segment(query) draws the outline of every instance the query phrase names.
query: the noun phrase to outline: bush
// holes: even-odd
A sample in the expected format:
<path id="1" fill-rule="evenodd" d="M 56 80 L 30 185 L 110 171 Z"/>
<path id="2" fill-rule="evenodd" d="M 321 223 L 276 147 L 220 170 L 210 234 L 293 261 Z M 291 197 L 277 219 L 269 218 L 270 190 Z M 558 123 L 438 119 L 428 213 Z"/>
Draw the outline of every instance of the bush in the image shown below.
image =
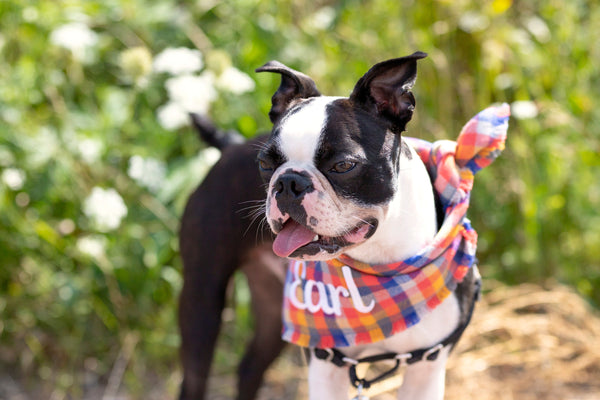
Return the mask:
<path id="1" fill-rule="evenodd" d="M 218 124 L 250 136 L 270 128 L 266 114 L 279 78 L 269 75 L 254 77 L 253 69 L 274 58 L 312 76 L 324 94 L 349 94 L 357 78 L 376 62 L 422 50 L 430 54 L 421 64 L 416 88 L 417 112 L 407 134 L 428 139 L 455 138 L 464 122 L 494 101 L 513 104 L 507 149 L 491 168 L 477 177 L 470 216 L 480 235 L 479 255 L 484 275 L 511 283 L 557 279 L 571 284 L 595 304 L 600 304 L 600 136 L 599 71 L 593 63 L 600 58 L 600 9 L 587 0 L 514 2 L 510 0 L 397 2 L 392 0 L 295 2 L 130 0 L 22 1 L 11 0 L 0 3 L 0 77 L 0 260 L 1 360 L 46 379 L 57 393 L 76 393 L 82 386 L 77 370 L 88 369 L 99 375 L 107 373 L 126 342 L 137 346 L 131 378 L 154 368 L 172 369 L 177 359 L 176 299 L 181 283 L 177 243 L 178 218 L 187 197 L 216 157 L 214 152 L 204 148 L 187 124 L 186 110 L 208 111 Z"/>

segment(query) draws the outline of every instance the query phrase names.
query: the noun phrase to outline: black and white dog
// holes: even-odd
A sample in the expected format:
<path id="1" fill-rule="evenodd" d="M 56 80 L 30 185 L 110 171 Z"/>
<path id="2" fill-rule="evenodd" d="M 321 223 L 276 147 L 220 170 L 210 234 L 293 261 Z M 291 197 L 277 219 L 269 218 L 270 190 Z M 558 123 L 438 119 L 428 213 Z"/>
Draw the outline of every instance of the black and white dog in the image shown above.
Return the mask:
<path id="1" fill-rule="evenodd" d="M 184 285 L 180 302 L 180 322 L 184 376 L 181 399 L 202 398 L 220 322 L 227 282 L 235 269 L 242 268 L 248 277 L 256 319 L 256 334 L 240 366 L 239 399 L 254 398 L 265 370 L 283 347 L 280 337 L 284 258 L 323 261 L 343 255 L 367 264 L 385 264 L 408 258 L 430 243 L 436 234 L 440 223 L 440 211 L 428 172 L 416 151 L 400 136 L 413 114 L 415 100 L 411 91 L 416 79 L 417 61 L 427 55 L 418 52 L 406 57 L 389 60 L 375 65 L 359 80 L 349 98 L 321 96 L 312 79 L 277 62 L 271 62 L 256 70 L 281 74 L 281 84 L 273 97 L 269 116 L 274 125 L 271 135 L 243 144 L 229 144 L 233 135 L 222 135 L 205 120 L 196 118 L 196 125 L 208 140 L 223 150 L 222 157 L 190 200 L 182 220 L 181 251 L 184 262 Z M 341 348 L 344 358 L 350 361 L 381 354 L 405 354 L 445 343 L 434 350 L 436 357 L 407 365 L 398 399 L 425 400 L 443 399 L 446 361 L 449 352 L 469 320 L 478 286 L 477 268 L 473 268 L 450 296 L 413 326 L 380 341 Z M 332 363 L 333 353 L 329 350 L 326 357 L 311 357 L 309 369 L 309 393 L 312 400 L 347 399 L 349 365 Z M 266 200 L 263 210 L 270 229 L 276 236 L 274 241 L 256 225 L 248 232 L 251 221 L 240 217 L 239 210 L 251 202 L 265 200 L 265 189 L 256 171 L 256 158 L 261 179 L 266 185 Z"/>

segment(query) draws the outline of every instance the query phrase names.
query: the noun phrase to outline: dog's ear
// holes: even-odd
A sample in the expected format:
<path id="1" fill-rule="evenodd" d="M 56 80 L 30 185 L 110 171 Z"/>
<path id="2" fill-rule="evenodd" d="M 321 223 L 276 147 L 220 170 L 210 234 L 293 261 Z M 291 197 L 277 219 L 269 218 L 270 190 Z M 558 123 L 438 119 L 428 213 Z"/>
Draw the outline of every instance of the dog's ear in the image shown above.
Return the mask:
<path id="1" fill-rule="evenodd" d="M 314 81 L 309 77 L 304 74 L 294 70 L 277 61 L 271 61 L 256 70 L 256 72 L 273 72 L 281 74 L 281 84 L 275 93 L 272 97 L 272 107 L 269 113 L 270 119 L 274 124 L 289 107 L 293 100 L 320 96 L 321 94 L 317 89 Z"/>
<path id="2" fill-rule="evenodd" d="M 392 122 L 392 131 L 399 133 L 405 130 L 406 125 L 412 117 L 415 105 L 415 98 L 410 90 L 416 81 L 417 65 L 417 60 L 424 58 L 428 55 L 422 52 L 416 52 L 413 54 L 405 57 L 393 59 L 376 64 L 358 81 L 350 97 L 352 101 L 363 106 L 368 110 L 384 117 Z"/>

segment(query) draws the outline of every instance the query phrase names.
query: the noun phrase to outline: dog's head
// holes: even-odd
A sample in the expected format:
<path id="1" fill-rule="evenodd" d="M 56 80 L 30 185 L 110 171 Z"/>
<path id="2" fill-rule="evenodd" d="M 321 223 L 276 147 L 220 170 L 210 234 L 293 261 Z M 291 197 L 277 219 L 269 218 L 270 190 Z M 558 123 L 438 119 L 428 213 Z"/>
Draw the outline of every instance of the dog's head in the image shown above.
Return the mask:
<path id="1" fill-rule="evenodd" d="M 398 162 L 403 149 L 400 135 L 412 117 L 415 101 L 411 89 L 415 83 L 417 60 L 427 57 L 425 53 L 417 52 L 409 56 L 390 60 L 375 65 L 359 80 L 349 98 L 322 96 L 311 78 L 276 61 L 270 62 L 256 70 L 281 74 L 281 84 L 272 98 L 272 106 L 269 116 L 274 125 L 271 136 L 258 156 L 259 170 L 267 186 L 266 218 L 276 237 L 273 248 L 279 256 L 309 260 L 321 260 L 330 259 L 368 240 L 376 231 L 380 221 L 385 218 L 387 206 L 397 191 Z"/>

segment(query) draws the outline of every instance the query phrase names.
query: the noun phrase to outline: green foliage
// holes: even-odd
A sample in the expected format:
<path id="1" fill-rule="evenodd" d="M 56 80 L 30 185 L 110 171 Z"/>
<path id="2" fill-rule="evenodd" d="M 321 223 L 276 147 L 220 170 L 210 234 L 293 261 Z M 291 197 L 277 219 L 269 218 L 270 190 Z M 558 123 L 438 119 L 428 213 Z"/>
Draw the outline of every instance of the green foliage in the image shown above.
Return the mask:
<path id="1" fill-rule="evenodd" d="M 247 137 L 270 128 L 266 115 L 278 78 L 268 74 L 254 76 L 253 69 L 274 58 L 312 76 L 323 93 L 345 95 L 372 63 L 422 50 L 430 54 L 421 64 L 416 88 L 417 112 L 407 134 L 428 139 L 455 138 L 465 121 L 491 103 L 505 101 L 514 104 L 506 151 L 495 164 L 476 178 L 471 218 L 480 235 L 479 257 L 484 275 L 513 283 L 551 278 L 570 283 L 596 304 L 600 304 L 600 95 L 600 69 L 600 9 L 588 1 L 435 0 L 413 1 L 218 1 L 64 0 L 10 0 L 0 3 L 0 173 L 0 314 L 0 359 L 46 380 L 58 396 L 81 390 L 80 371 L 89 370 L 100 375 L 108 373 L 128 337 L 138 338 L 132 367 L 138 375 L 148 365 L 164 365 L 165 372 L 175 366 L 178 342 L 175 306 L 181 282 L 177 243 L 178 219 L 186 199 L 214 159 L 188 127 L 169 126 L 158 116 L 175 94 L 167 89 L 175 74 L 153 70 L 152 64 L 164 49 L 182 47 L 200 50 L 204 66 L 189 73 L 199 88 L 191 99 L 204 105 L 219 125 L 240 130 Z M 256 81 L 256 89 L 236 90 L 220 79 L 232 65 Z M 67 32 L 67 43 L 61 42 L 59 28 L 75 24 L 75 34 Z M 247 321 L 247 299 L 238 302 L 239 314 Z"/>

